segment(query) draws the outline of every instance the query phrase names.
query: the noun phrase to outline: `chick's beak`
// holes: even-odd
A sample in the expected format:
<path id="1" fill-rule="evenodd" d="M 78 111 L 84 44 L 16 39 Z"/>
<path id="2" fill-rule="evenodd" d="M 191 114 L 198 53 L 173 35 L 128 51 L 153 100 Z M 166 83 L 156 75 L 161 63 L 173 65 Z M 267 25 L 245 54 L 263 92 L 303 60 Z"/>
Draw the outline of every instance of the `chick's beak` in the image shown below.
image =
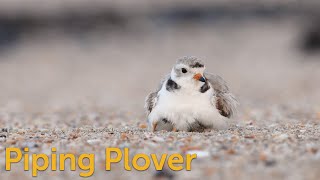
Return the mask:
<path id="1" fill-rule="evenodd" d="M 197 74 L 195 74 L 193 78 L 202 82 L 205 82 L 206 81 L 204 77 L 199 73 Z"/>

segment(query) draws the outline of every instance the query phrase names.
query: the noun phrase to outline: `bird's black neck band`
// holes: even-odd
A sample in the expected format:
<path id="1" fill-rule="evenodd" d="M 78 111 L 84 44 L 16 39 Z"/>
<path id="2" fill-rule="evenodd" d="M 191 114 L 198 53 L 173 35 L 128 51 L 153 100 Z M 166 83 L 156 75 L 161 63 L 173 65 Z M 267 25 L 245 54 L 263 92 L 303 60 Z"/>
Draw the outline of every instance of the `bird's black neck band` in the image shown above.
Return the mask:
<path id="1" fill-rule="evenodd" d="M 170 78 L 169 78 L 166 84 L 166 89 L 167 91 L 172 92 L 173 91 L 181 88 L 181 86 L 180 86 L 174 81 Z"/>
<path id="2" fill-rule="evenodd" d="M 206 91 L 210 89 L 210 87 L 207 81 L 206 81 L 204 85 L 202 87 L 201 85 L 200 91 L 201 93 L 205 93 Z"/>

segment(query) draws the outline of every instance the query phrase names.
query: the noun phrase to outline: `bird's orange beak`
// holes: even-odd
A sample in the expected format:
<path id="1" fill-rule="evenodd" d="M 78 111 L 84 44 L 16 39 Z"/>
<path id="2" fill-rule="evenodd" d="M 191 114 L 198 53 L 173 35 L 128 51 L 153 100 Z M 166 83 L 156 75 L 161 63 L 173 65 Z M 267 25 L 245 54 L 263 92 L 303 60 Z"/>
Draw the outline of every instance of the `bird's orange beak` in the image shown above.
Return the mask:
<path id="1" fill-rule="evenodd" d="M 195 74 L 193 78 L 196 80 L 198 80 L 202 82 L 205 82 L 205 78 L 199 73 L 198 73 L 196 74 Z"/>

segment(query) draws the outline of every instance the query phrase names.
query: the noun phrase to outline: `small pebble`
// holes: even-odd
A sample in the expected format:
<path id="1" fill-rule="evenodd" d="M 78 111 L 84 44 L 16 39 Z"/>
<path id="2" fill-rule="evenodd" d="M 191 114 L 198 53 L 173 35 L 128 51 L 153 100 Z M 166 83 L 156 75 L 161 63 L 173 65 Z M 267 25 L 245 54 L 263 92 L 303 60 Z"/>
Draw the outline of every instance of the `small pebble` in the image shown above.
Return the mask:
<path id="1" fill-rule="evenodd" d="M 91 140 L 87 140 L 87 143 L 91 145 L 100 144 L 101 142 L 101 140 L 99 139 L 89 139 Z"/>
<path id="2" fill-rule="evenodd" d="M 197 154 L 197 158 L 201 159 L 199 158 L 205 158 L 210 156 L 210 153 L 207 151 L 192 150 L 191 151 L 187 151 L 186 154 Z"/>

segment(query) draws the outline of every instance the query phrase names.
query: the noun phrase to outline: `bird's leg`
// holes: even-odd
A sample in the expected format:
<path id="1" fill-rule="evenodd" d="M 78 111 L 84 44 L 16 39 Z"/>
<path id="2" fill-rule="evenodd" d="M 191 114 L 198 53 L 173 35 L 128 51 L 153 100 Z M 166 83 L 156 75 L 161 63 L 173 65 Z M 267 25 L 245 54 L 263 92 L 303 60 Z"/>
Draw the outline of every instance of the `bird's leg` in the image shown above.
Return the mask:
<path id="1" fill-rule="evenodd" d="M 156 130 L 157 125 L 157 121 L 156 121 L 152 123 L 152 132 L 155 132 Z"/>
<path id="2" fill-rule="evenodd" d="M 177 132 L 177 128 L 175 127 L 173 127 L 172 132 Z"/>

